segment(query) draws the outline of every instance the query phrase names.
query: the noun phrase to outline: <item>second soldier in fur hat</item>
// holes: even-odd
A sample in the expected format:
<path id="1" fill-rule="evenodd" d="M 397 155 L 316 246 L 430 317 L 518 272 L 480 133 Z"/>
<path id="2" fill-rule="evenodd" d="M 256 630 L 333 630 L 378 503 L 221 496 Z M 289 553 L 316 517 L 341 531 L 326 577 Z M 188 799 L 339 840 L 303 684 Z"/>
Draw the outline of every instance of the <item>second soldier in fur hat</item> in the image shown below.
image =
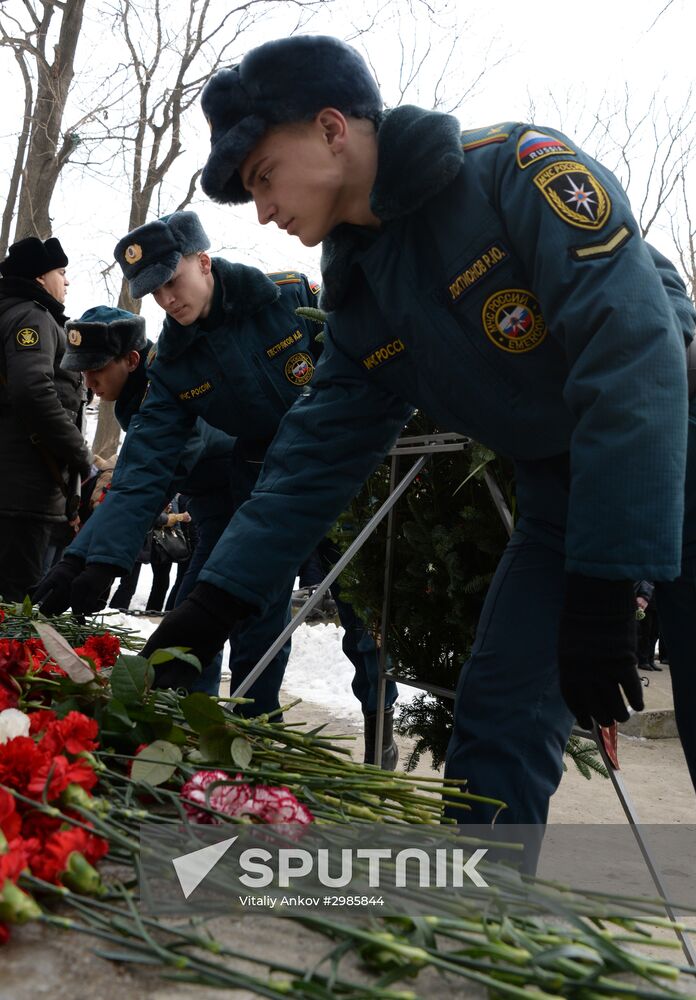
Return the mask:
<path id="1" fill-rule="evenodd" d="M 79 319 L 70 321 L 66 326 L 68 345 L 61 366 L 67 370 L 84 373 L 87 386 L 100 398 L 110 401 L 118 401 L 129 375 L 138 367 L 142 356 L 147 354 L 150 346 L 146 336 L 144 318 L 122 309 L 105 306 L 89 308 Z"/>
<path id="2" fill-rule="evenodd" d="M 296 313 L 297 307 L 316 305 L 316 291 L 304 275 L 292 270 L 268 276 L 255 268 L 208 255 L 208 240 L 195 212 L 177 212 L 132 230 L 117 242 L 114 253 L 134 297 L 151 294 L 166 315 L 157 343 L 157 355 L 147 367 L 148 392 L 129 428 L 107 500 L 89 520 L 89 534 L 69 548 L 63 564 L 43 582 L 44 609 L 56 614 L 71 605 L 75 611 L 96 611 L 102 585 L 133 565 L 143 536 L 172 493 L 172 481 L 183 449 L 195 427 L 202 425 L 220 438 L 209 458 L 221 456 L 226 465 L 224 481 L 220 483 L 215 462 L 201 462 L 187 489 L 192 517 L 203 531 L 205 546 L 195 552 L 176 599 L 182 602 L 165 619 L 203 615 L 194 652 L 205 666 L 218 654 L 231 631 L 230 613 L 238 606 L 235 600 L 198 581 L 198 573 L 216 547 L 224 548 L 224 532 L 236 507 L 249 497 L 261 470 L 264 453 L 284 414 L 311 382 L 320 346 L 316 339 L 322 326 Z M 282 630 L 288 618 L 294 574 L 269 591 L 265 608 L 235 633 L 231 666 L 233 686 L 241 682 Z M 288 643 L 249 692 L 259 713 L 277 709 L 280 684 L 289 652 Z M 198 671 L 179 660 L 156 666 L 156 686 L 193 686 L 220 679 Z M 93 331 L 78 321 L 76 332 L 85 339 Z M 99 369 L 88 376 L 98 380 Z"/>

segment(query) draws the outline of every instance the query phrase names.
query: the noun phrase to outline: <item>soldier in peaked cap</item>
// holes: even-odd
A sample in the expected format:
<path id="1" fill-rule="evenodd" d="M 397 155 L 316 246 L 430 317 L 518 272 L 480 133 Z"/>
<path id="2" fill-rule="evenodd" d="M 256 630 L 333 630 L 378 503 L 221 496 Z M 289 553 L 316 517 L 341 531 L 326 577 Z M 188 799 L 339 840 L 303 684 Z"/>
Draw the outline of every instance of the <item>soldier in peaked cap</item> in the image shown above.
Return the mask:
<path id="1" fill-rule="evenodd" d="M 193 585 L 211 550 L 224 549 L 226 561 L 235 558 L 226 548 L 224 533 L 234 510 L 251 494 L 267 448 L 281 418 L 309 383 L 320 348 L 315 339 L 322 327 L 296 314 L 297 307 L 315 305 L 316 293 L 304 275 L 290 271 L 267 276 L 257 269 L 208 255 L 209 241 L 195 212 L 177 212 L 133 230 L 117 243 L 114 253 L 135 298 L 151 294 L 168 315 L 143 376 L 145 398 L 130 422 L 107 499 L 88 521 L 89 532 L 67 550 L 65 558 L 41 583 L 42 610 L 53 615 L 70 606 L 76 611 L 97 611 L 115 577 L 131 570 L 144 535 L 175 490 L 172 485 L 180 455 L 198 421 L 219 432 L 233 452 L 223 454 L 224 482 L 219 481 L 220 465 L 197 464 L 184 491 L 193 495 L 190 510 L 204 537 L 204 547 L 196 552 L 176 598 L 213 623 L 226 618 L 225 610 L 208 600 L 208 584 Z M 237 686 L 287 624 L 294 571 L 269 594 L 269 609 L 221 635 L 215 627 L 204 625 L 197 651 L 204 665 L 213 660 L 232 631 L 232 683 Z M 278 693 L 289 651 L 289 642 L 249 692 L 256 713 L 278 709 Z M 94 315 L 75 322 L 70 364 L 78 363 L 78 353 L 94 350 L 99 333 Z M 196 687 L 195 669 L 177 661 L 156 668 L 157 686 Z M 101 335 L 116 335 L 120 323 L 117 317 Z M 99 370 L 88 375 L 98 392 Z M 95 351 L 96 360 L 104 360 L 107 351 Z"/>
<path id="2" fill-rule="evenodd" d="M 0 341 L 3 349 L 0 358 L 0 595 L 7 601 L 21 601 L 38 582 L 52 529 L 62 521 L 67 527 L 66 504 L 71 474 L 88 477 L 92 461 L 78 424 L 85 396 L 81 377 L 60 367 L 66 345 L 64 303 L 69 283 L 66 274 L 68 259 L 57 237 L 44 241 L 32 236 L 13 244 L 0 266 Z"/>
<path id="3" fill-rule="evenodd" d="M 513 121 L 463 132 L 455 117 L 410 106 L 384 111 L 380 94 L 360 54 L 336 38 L 305 36 L 273 40 L 249 52 L 238 65 L 213 75 L 201 98 L 211 129 L 211 151 L 201 179 L 206 194 L 223 204 L 254 200 L 261 224 L 273 222 L 309 246 L 323 241 L 323 304 L 331 313 L 323 364 L 307 402 L 289 412 L 268 454 L 258 490 L 233 519 L 234 563 L 210 560 L 200 579 L 234 597 L 262 608 L 268 587 L 306 556 L 310 534 L 320 535 L 386 451 L 415 404 L 443 429 L 468 434 L 515 461 L 519 520 L 491 587 L 470 658 L 461 671 L 446 771 L 476 793 L 502 798 L 508 805 L 496 822 L 544 824 L 574 716 L 586 727 L 623 720 L 643 703 L 635 656 L 634 579 L 654 579 L 672 667 L 677 721 L 690 772 L 696 784 L 696 635 L 692 610 L 696 605 L 696 412 L 687 392 L 685 353 L 694 333 L 694 308 L 674 267 L 643 240 L 625 194 L 614 176 L 558 130 Z M 488 823 L 494 818 L 486 803 L 471 803 L 459 820 Z M 169 622 L 167 643 L 190 643 L 190 621 L 183 614 L 178 632 Z M 307 533 L 290 530 L 302 512 Z"/>

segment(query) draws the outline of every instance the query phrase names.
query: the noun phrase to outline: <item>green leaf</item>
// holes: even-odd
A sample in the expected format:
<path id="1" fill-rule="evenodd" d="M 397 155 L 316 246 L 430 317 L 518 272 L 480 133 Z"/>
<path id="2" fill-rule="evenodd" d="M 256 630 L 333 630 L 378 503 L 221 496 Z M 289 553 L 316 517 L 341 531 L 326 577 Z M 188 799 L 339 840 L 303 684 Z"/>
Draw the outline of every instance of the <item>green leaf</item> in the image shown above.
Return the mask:
<path id="1" fill-rule="evenodd" d="M 83 708 L 77 698 L 73 697 L 53 703 L 52 709 L 56 714 L 57 718 L 61 719 L 66 717 L 71 711 L 79 711 Z"/>
<path id="2" fill-rule="evenodd" d="M 200 750 L 203 757 L 206 762 L 211 762 L 230 763 L 230 758 L 231 734 L 229 729 L 223 725 L 209 727 L 201 734 L 200 743 Z"/>
<path id="3" fill-rule="evenodd" d="M 194 731 L 202 733 L 211 726 L 224 725 L 226 717 L 224 711 L 217 702 L 208 695 L 202 692 L 195 692 L 184 698 L 180 704 L 185 719 Z"/>
<path id="4" fill-rule="evenodd" d="M 110 721 L 116 720 L 120 722 L 130 729 L 135 726 L 135 722 L 129 715 L 126 706 L 116 698 L 111 698 L 104 709 L 104 719 L 108 720 L 106 724 L 108 725 Z"/>
<path id="5" fill-rule="evenodd" d="M 142 699 L 145 693 L 151 685 L 154 678 L 154 670 L 145 658 L 138 656 L 120 655 L 117 660 L 111 675 L 111 688 L 113 696 L 125 705 L 138 704 Z"/>
<path id="6" fill-rule="evenodd" d="M 165 782 L 173 775 L 182 759 L 182 753 L 178 746 L 163 740 L 157 740 L 141 750 L 134 759 L 131 775 L 133 781 L 156 786 Z"/>
<path id="7" fill-rule="evenodd" d="M 49 624 L 40 622 L 32 622 L 33 626 L 42 641 L 47 653 L 70 678 L 74 682 L 78 684 L 84 684 L 94 680 L 96 675 L 94 670 L 76 654 L 67 639 Z"/>
<path id="8" fill-rule="evenodd" d="M 236 766 L 243 770 L 249 766 L 252 758 L 252 748 L 250 743 L 243 737 L 237 737 L 232 741 L 231 748 L 231 753 L 232 759 Z"/>
<path id="9" fill-rule="evenodd" d="M 21 612 L 22 616 L 26 617 L 31 619 L 33 614 L 33 607 L 32 602 L 29 596 L 27 595 L 22 603 Z"/>
<path id="10" fill-rule="evenodd" d="M 199 659 L 195 656 L 186 651 L 189 647 L 169 647 L 156 650 L 149 656 L 149 661 L 153 666 L 168 662 L 173 659 L 178 659 L 195 667 L 200 674 L 202 668 Z"/>
<path id="11" fill-rule="evenodd" d="M 166 740 L 179 746 L 183 746 L 186 744 L 188 736 L 186 731 L 179 726 L 173 725 L 170 730 L 166 735 Z"/>

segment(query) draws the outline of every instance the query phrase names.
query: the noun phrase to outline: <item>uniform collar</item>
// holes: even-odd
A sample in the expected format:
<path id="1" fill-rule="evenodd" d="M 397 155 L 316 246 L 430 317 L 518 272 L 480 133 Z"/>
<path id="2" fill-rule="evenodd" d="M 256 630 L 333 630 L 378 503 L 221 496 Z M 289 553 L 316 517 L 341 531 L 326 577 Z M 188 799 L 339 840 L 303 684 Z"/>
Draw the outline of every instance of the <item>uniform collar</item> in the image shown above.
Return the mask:
<path id="1" fill-rule="evenodd" d="M 463 159 L 460 122 L 452 116 L 406 105 L 385 113 L 378 132 L 378 168 L 370 199 L 371 211 L 384 223 L 395 221 L 416 211 L 453 181 L 460 169 Z M 322 307 L 329 310 L 339 305 L 345 293 L 352 255 L 364 240 L 361 236 L 362 231 L 351 225 L 340 225 L 324 240 L 322 248 Z"/>
<path id="2" fill-rule="evenodd" d="M 36 280 L 13 276 L 0 278 L 0 296 L 6 300 L 15 299 L 22 301 L 33 301 L 47 310 L 62 327 L 67 320 L 63 305 L 48 292 Z"/>
<path id="3" fill-rule="evenodd" d="M 221 258 L 212 258 L 214 280 L 221 288 L 222 319 L 221 326 L 234 327 L 260 310 L 276 301 L 281 293 L 276 284 L 258 269 L 244 265 L 231 263 Z M 181 356 L 195 339 L 209 332 L 209 327 L 202 324 L 182 326 L 170 317 L 166 317 L 157 344 L 157 356 L 160 361 L 169 361 Z"/>
<path id="4" fill-rule="evenodd" d="M 147 340 L 145 345 L 140 352 L 140 360 L 136 369 L 130 373 L 115 404 L 115 416 L 120 426 L 125 430 L 133 414 L 138 411 L 147 387 L 147 360 L 153 345 L 151 341 Z"/>

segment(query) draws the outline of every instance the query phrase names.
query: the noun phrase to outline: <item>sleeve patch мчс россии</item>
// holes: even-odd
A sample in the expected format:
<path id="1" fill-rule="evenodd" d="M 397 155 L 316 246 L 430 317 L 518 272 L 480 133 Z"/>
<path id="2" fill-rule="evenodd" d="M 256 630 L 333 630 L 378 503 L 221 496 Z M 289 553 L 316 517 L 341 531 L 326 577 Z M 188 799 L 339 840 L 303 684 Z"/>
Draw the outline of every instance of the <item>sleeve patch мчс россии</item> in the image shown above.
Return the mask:
<path id="1" fill-rule="evenodd" d="M 587 167 L 580 163 L 565 160 L 552 163 L 534 176 L 533 181 L 556 215 L 572 226 L 589 230 L 600 230 L 609 219 L 611 211 L 611 202 L 607 193 Z"/>

